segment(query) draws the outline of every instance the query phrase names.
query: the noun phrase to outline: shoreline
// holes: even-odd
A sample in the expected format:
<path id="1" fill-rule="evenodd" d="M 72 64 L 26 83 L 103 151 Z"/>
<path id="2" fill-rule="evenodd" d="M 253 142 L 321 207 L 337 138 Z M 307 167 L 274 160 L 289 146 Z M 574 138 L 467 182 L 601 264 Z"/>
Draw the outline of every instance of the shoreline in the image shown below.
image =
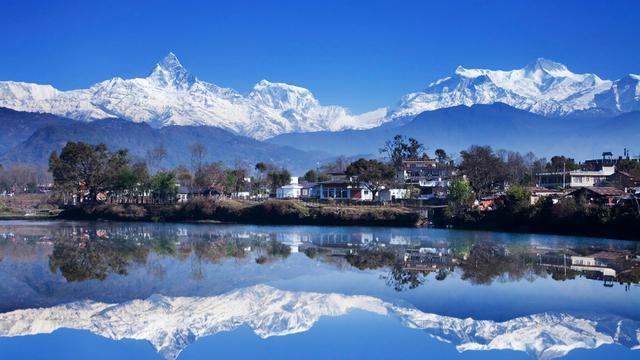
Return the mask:
<path id="1" fill-rule="evenodd" d="M 67 220 L 95 220 L 200 223 L 250 224 L 259 225 L 295 225 L 405 227 L 421 227 L 423 220 L 418 212 L 410 209 L 399 207 L 339 205 L 313 205 L 293 200 L 269 200 L 258 203 L 253 203 L 224 199 L 203 199 L 194 200 L 183 204 L 169 205 L 99 204 L 93 204 L 64 210 L 55 218 Z"/>

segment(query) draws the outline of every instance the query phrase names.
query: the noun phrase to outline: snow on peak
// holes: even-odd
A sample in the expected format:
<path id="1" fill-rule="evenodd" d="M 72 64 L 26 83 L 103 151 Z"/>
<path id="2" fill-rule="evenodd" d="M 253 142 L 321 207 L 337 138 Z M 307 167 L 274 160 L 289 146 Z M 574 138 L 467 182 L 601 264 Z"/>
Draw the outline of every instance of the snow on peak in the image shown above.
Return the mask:
<path id="1" fill-rule="evenodd" d="M 361 310 L 384 316 L 391 315 L 399 319 L 404 326 L 422 330 L 432 338 L 454 344 L 458 351 L 470 351 L 508 349 L 525 352 L 542 360 L 563 356 L 575 349 L 593 349 L 605 344 L 620 344 L 636 350 L 639 344 L 638 334 L 640 323 L 613 316 L 576 317 L 566 314 L 544 313 L 521 317 L 503 322 L 487 320 L 462 319 L 423 312 L 415 308 L 397 306 L 369 296 L 352 296 L 330 293 L 290 292 L 263 285 L 257 285 L 217 296 L 207 297 L 170 297 L 154 295 L 145 300 L 135 300 L 119 304 L 109 304 L 85 301 L 45 308 L 19 310 L 0 314 L 0 336 L 19 336 L 49 333 L 61 328 L 87 330 L 97 335 L 113 339 L 133 339 L 149 341 L 159 353 L 167 359 L 173 360 L 188 346 L 200 338 L 247 326 L 262 338 L 287 335 L 308 331 L 323 316 L 342 316 L 353 310 Z"/>
<path id="2" fill-rule="evenodd" d="M 559 76 L 570 75 L 572 74 L 565 65 L 557 62 L 543 58 L 538 58 L 535 62 L 529 65 L 525 69 L 531 72 L 539 71 L 543 71 L 551 75 L 561 77 Z"/>
<path id="3" fill-rule="evenodd" d="M 161 86 L 174 86 L 178 87 L 182 86 L 187 88 L 194 84 L 196 80 L 196 78 L 186 70 L 175 55 L 171 52 L 158 63 L 149 76 L 150 80 L 158 82 Z"/>
<path id="4" fill-rule="evenodd" d="M 282 83 L 274 83 L 264 80 L 256 84 L 251 92 L 246 96 L 233 90 L 199 80 L 182 65 L 175 54 L 169 52 L 154 68 L 147 78 L 125 79 L 115 78 L 98 83 L 87 89 L 68 91 L 59 91 L 49 86 L 7 82 L 0 82 L 0 105 L 20 111 L 45 112 L 81 120 L 90 120 L 113 117 L 128 119 L 135 122 L 146 122 L 158 127 L 169 125 L 206 125 L 220 127 L 242 135 L 263 139 L 283 133 L 369 128 L 377 126 L 387 120 L 381 111 L 367 113 L 360 116 L 351 114 L 346 108 L 335 106 L 322 106 L 308 89 Z"/>
<path id="5" fill-rule="evenodd" d="M 612 81 L 600 79 L 596 74 L 577 74 L 572 72 L 563 64 L 539 57 L 532 63 L 520 69 L 508 70 L 470 69 L 460 66 L 455 69 L 454 75 L 432 83 L 423 91 L 406 95 L 392 111 L 392 118 L 412 116 L 424 111 L 461 105 L 488 104 L 499 102 L 521 109 L 544 115 L 559 116 L 581 110 L 585 110 L 602 106 L 596 100 L 596 96 L 612 88 Z"/>
<path id="6" fill-rule="evenodd" d="M 185 68 L 172 52 L 158 62 L 148 77 L 129 79 L 115 78 L 98 83 L 87 89 L 60 91 L 50 86 L 0 80 L 0 106 L 20 111 L 44 112 L 87 121 L 103 118 L 120 118 L 138 122 L 145 122 L 158 127 L 170 125 L 206 125 L 220 127 L 238 134 L 263 139 L 290 132 L 337 131 L 347 129 L 365 129 L 375 127 L 398 118 L 408 118 L 425 111 L 461 105 L 504 103 L 516 108 L 548 116 L 563 116 L 577 111 L 600 109 L 622 112 L 640 110 L 640 76 L 632 74 L 615 81 L 603 80 L 594 74 L 579 74 L 571 72 L 565 65 L 541 57 L 521 69 L 503 70 L 457 67 L 452 75 L 430 83 L 424 90 L 405 95 L 395 107 L 378 109 L 364 114 L 352 114 L 346 107 L 322 105 L 307 88 L 265 80 L 259 81 L 248 94 L 241 94 L 231 88 L 224 88 L 198 79 Z"/>

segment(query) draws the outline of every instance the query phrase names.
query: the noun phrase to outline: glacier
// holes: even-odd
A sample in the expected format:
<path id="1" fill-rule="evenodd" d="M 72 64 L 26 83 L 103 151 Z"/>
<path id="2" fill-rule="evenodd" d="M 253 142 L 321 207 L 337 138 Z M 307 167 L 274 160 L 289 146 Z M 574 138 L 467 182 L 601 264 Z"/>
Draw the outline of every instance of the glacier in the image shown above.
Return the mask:
<path id="1" fill-rule="evenodd" d="M 85 330 L 110 339 L 132 339 L 148 341 L 165 359 L 174 360 L 188 346 L 199 338 L 247 326 L 259 337 L 285 336 L 310 330 L 321 317 L 344 315 L 353 310 L 360 310 L 384 316 L 394 315 L 405 326 L 423 331 L 427 336 L 452 344 L 459 352 L 508 349 L 525 352 L 541 360 L 545 360 L 563 356 L 575 349 L 592 349 L 607 344 L 619 344 L 634 350 L 640 349 L 640 322 L 613 316 L 576 316 L 559 313 L 545 313 L 525 316 L 502 322 L 458 318 L 427 313 L 412 307 L 395 305 L 370 296 L 286 291 L 265 285 L 257 285 L 232 291 L 222 295 L 207 297 L 168 297 L 156 294 L 144 300 L 135 300 L 119 304 L 83 301 L 47 308 L 25 309 L 0 314 L 0 336 L 10 337 L 49 333 L 62 328 Z"/>

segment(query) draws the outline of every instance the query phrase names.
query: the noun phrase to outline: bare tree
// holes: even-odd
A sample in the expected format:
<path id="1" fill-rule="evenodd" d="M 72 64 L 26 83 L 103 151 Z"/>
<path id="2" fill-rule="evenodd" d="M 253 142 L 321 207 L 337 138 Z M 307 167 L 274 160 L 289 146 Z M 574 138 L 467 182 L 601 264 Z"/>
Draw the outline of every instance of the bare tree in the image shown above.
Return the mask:
<path id="1" fill-rule="evenodd" d="M 191 169 L 193 174 L 197 173 L 202 168 L 204 160 L 206 156 L 206 148 L 203 144 L 199 143 L 194 143 L 190 146 L 191 158 Z"/>
<path id="2" fill-rule="evenodd" d="M 161 165 L 163 161 L 167 158 L 167 152 L 166 148 L 163 143 L 151 149 L 146 152 L 146 158 L 147 164 L 150 170 L 155 173 L 161 169 Z"/>

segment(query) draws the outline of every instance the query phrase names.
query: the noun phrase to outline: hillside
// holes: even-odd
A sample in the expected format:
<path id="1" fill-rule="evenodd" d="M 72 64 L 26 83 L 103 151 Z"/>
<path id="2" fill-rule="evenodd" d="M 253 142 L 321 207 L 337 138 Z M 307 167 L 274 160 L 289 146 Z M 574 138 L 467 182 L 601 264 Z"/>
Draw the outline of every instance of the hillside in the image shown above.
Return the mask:
<path id="1" fill-rule="evenodd" d="M 156 129 L 144 123 L 136 123 L 120 119 L 107 119 L 91 122 L 82 122 L 46 114 L 20 112 L 0 108 L 0 164 L 21 163 L 46 164 L 52 150 L 59 151 L 67 141 L 79 141 L 96 144 L 105 143 L 110 149 L 127 148 L 132 156 L 144 159 L 146 151 L 163 144 L 169 154 L 162 166 L 171 167 L 181 164 L 190 165 L 190 146 L 195 143 L 203 143 L 207 150 L 206 161 L 222 161 L 231 166 L 239 162 L 251 166 L 260 161 L 270 162 L 287 167 L 294 172 L 302 172 L 313 166 L 318 161 L 324 161 L 329 156 L 320 152 L 305 152 L 285 146 L 270 144 L 246 137 L 235 135 L 228 131 L 219 128 L 207 126 L 168 126 Z"/>
<path id="2" fill-rule="evenodd" d="M 624 147 L 631 149 L 633 154 L 640 150 L 640 112 L 632 112 L 613 117 L 604 116 L 551 118 L 521 110 L 499 103 L 489 105 L 459 106 L 423 112 L 407 123 L 392 128 L 391 124 L 368 130 L 352 130 L 337 132 L 324 132 L 283 134 L 267 140 L 274 144 L 291 146 L 308 151 L 325 149 L 333 154 L 350 154 L 365 153 L 378 154 L 379 148 L 396 134 L 400 134 L 418 139 L 432 150 L 442 148 L 453 154 L 473 144 L 487 144 L 497 149 L 501 148 L 525 152 L 532 151 L 540 156 L 552 156 L 556 154 L 565 154 L 581 159 L 597 156 L 606 150 L 621 152 Z"/>

